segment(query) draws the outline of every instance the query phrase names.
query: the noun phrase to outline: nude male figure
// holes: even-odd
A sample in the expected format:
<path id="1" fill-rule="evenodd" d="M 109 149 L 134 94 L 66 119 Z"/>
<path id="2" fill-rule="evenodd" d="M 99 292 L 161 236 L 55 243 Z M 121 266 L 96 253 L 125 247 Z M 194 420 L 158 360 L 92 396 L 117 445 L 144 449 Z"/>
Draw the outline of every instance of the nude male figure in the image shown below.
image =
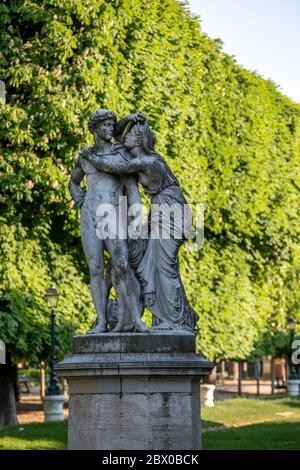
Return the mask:
<path id="1" fill-rule="evenodd" d="M 115 239 L 100 239 L 97 234 L 96 227 L 99 220 L 96 215 L 97 209 L 101 204 L 111 204 L 118 214 L 119 208 L 119 197 L 128 194 L 128 205 L 140 203 L 140 197 L 135 177 L 122 177 L 101 172 L 94 168 L 82 155 L 88 151 L 98 156 L 104 155 L 113 159 L 117 153 L 122 155 L 121 144 L 112 144 L 111 140 L 114 134 L 121 133 L 125 125 L 136 115 L 131 115 L 116 124 L 116 115 L 109 110 L 101 109 L 94 112 L 89 119 L 88 128 L 95 138 L 93 147 L 84 149 L 78 156 L 75 167 L 71 174 L 69 189 L 75 204 L 81 208 L 81 238 L 84 251 L 90 269 L 90 288 L 97 315 L 97 322 L 90 332 L 94 334 L 106 331 L 107 325 L 106 310 L 107 306 L 108 290 L 105 278 L 104 253 L 105 248 L 108 250 L 118 276 L 118 292 L 119 300 L 132 315 L 132 323 L 137 331 L 149 331 L 141 319 L 141 312 L 138 295 L 139 291 L 139 283 L 128 261 L 128 246 L 127 239 L 121 239 L 118 232 Z M 86 193 L 79 186 L 86 175 L 88 189 Z M 113 331 L 123 331 L 123 319 L 120 318 L 117 325 Z"/>

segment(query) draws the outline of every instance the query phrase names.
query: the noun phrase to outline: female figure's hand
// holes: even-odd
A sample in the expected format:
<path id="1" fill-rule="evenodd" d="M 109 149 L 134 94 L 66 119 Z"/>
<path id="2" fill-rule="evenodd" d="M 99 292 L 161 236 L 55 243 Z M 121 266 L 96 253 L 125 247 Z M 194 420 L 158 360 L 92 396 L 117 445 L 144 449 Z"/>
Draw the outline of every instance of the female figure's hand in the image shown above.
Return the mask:
<path id="1" fill-rule="evenodd" d="M 135 123 L 139 122 L 141 123 L 145 122 L 147 118 L 141 113 L 136 113 L 134 114 L 130 114 L 125 117 L 129 120 L 127 121 L 131 121 Z"/>

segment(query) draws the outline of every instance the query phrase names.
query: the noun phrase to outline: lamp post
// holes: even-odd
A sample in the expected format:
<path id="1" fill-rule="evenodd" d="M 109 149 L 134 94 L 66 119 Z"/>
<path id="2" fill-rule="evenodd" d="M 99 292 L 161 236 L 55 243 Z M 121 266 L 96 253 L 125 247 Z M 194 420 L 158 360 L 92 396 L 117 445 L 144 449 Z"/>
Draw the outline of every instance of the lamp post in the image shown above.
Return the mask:
<path id="1" fill-rule="evenodd" d="M 292 359 L 293 349 L 292 347 L 294 339 L 295 325 L 295 320 L 293 316 L 290 316 L 288 320 L 288 326 L 291 333 L 290 352 L 290 362 L 289 375 L 287 381 L 287 391 L 288 395 L 293 396 L 298 396 L 299 392 L 299 388 L 300 380 L 298 380 L 298 378 L 295 366 L 293 363 Z"/>
<path id="2" fill-rule="evenodd" d="M 59 421 L 63 420 L 63 407 L 64 397 L 61 391 L 59 384 L 58 378 L 54 369 L 56 361 L 55 352 L 55 309 L 57 305 L 59 299 L 59 295 L 57 291 L 54 287 L 50 287 L 46 292 L 47 304 L 51 311 L 51 348 L 50 371 L 50 376 L 44 399 L 44 407 L 45 421 Z"/>
<path id="3" fill-rule="evenodd" d="M 46 291 L 47 303 L 48 307 L 51 308 L 51 348 L 50 371 L 50 378 L 49 383 L 46 389 L 46 395 L 60 395 L 61 391 L 59 386 L 59 382 L 56 374 L 54 368 L 56 362 L 55 351 L 55 315 L 54 311 L 57 306 L 59 298 L 59 295 L 56 289 L 51 287 Z"/>

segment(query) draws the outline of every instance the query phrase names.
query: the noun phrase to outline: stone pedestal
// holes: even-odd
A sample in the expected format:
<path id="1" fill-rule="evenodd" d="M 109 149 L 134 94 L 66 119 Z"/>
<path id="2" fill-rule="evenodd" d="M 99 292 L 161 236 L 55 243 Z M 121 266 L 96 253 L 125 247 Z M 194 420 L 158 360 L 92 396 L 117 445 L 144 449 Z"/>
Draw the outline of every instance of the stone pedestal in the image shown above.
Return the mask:
<path id="1" fill-rule="evenodd" d="M 214 394 L 216 387 L 214 384 L 202 384 L 200 388 L 201 400 L 201 404 L 204 406 L 210 407 L 214 407 Z"/>
<path id="2" fill-rule="evenodd" d="M 287 385 L 287 394 L 290 396 L 298 396 L 299 394 L 299 392 L 300 380 L 291 379 L 286 381 Z"/>
<path id="3" fill-rule="evenodd" d="M 106 333 L 99 335 L 87 335 L 73 338 L 73 353 L 56 366 L 57 373 L 67 379 L 69 384 L 69 414 L 68 445 L 69 449 L 124 450 L 196 450 L 201 448 L 200 404 L 200 378 L 210 373 L 214 365 L 195 353 L 195 336 L 189 333 Z"/>
<path id="4" fill-rule="evenodd" d="M 64 395 L 45 395 L 44 400 L 44 420 L 45 422 L 52 421 L 60 421 L 64 420 L 63 408 L 64 400 Z"/>

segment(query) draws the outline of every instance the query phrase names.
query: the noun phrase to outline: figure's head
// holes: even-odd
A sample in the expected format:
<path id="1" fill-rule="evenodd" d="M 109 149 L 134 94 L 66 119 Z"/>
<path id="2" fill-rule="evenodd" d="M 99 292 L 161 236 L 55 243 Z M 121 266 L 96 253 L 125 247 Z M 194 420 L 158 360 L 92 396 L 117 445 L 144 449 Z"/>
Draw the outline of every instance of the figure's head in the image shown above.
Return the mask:
<path id="1" fill-rule="evenodd" d="M 152 130 L 147 121 L 143 121 L 145 122 L 140 122 L 129 125 L 125 132 L 124 139 L 125 137 L 124 143 L 128 150 L 141 146 L 144 151 L 149 154 L 154 151 L 155 142 L 156 140 L 155 135 Z"/>
<path id="2" fill-rule="evenodd" d="M 103 140 L 108 141 L 112 139 L 114 131 L 114 127 L 116 122 L 116 115 L 112 111 L 105 109 L 99 109 L 92 113 L 88 122 L 88 129 L 93 135 L 98 137 Z"/>

